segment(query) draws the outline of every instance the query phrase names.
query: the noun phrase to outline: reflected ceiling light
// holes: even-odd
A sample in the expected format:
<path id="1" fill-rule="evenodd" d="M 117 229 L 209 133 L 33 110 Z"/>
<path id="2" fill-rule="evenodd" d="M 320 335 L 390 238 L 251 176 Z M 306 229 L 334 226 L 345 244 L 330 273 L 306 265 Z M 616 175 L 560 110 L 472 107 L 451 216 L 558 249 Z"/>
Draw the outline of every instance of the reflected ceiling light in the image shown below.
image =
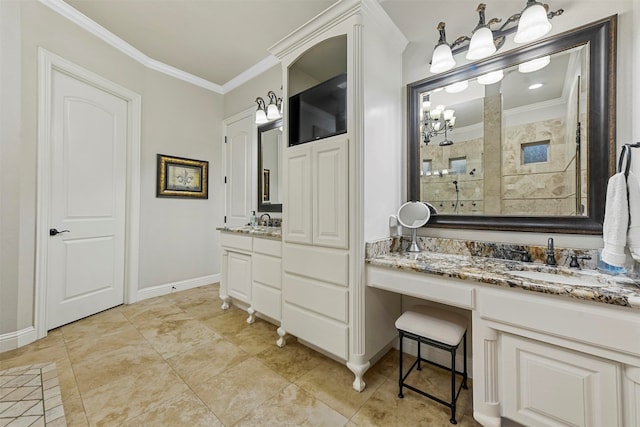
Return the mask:
<path id="1" fill-rule="evenodd" d="M 534 90 L 542 87 L 544 85 L 541 83 L 536 83 L 531 85 L 527 88 L 530 90 Z"/>
<path id="2" fill-rule="evenodd" d="M 522 73 L 530 73 L 541 69 L 547 66 L 550 62 L 550 56 L 546 56 L 538 58 L 533 60 L 522 63 L 518 65 L 518 71 Z"/>
<path id="3" fill-rule="evenodd" d="M 470 37 L 465 35 L 459 37 L 451 44 L 446 43 L 445 22 L 438 23 L 439 40 L 433 51 L 430 69 L 431 74 L 435 74 L 450 70 L 456 65 L 454 55 L 467 51 L 466 60 L 476 60 L 488 57 L 497 51 L 504 45 L 507 35 L 517 31 L 515 42 L 520 43 L 526 43 L 537 39 L 548 33 L 552 27 L 549 20 L 564 13 L 563 8 L 552 12 L 548 12 L 548 5 L 544 5 L 534 0 L 527 0 L 527 4 L 522 12 L 511 15 L 498 30 L 491 30 L 490 26 L 502 22 L 502 19 L 494 18 L 485 23 L 485 16 L 486 4 L 480 3 L 477 8 L 479 15 L 479 20 Z"/>
<path id="4" fill-rule="evenodd" d="M 504 74 L 503 70 L 498 70 L 479 76 L 476 81 L 480 84 L 487 85 L 496 83 L 502 80 L 504 76 Z"/>
<path id="5" fill-rule="evenodd" d="M 468 87 L 468 81 L 464 80 L 466 81 L 457 82 L 452 84 L 445 87 L 445 91 L 448 93 L 458 93 L 463 91 L 467 89 Z"/>
<path id="6" fill-rule="evenodd" d="M 260 97 L 258 97 L 255 102 L 259 105 L 258 106 L 255 115 L 255 123 L 258 124 L 263 124 L 268 122 L 267 115 L 265 109 L 265 104 L 264 100 Z"/>
<path id="7" fill-rule="evenodd" d="M 445 22 L 440 22 L 437 28 L 440 34 L 438 43 L 434 49 L 431 62 L 430 71 L 431 73 L 435 74 L 449 70 L 455 66 L 455 60 L 453 59 L 451 47 L 446 41 L 445 26 Z"/>
<path id="8" fill-rule="evenodd" d="M 527 43 L 535 40 L 545 35 L 551 30 L 552 26 L 549 21 L 548 12 L 548 5 L 544 5 L 536 0 L 528 0 L 525 9 L 521 14 L 516 35 L 514 37 L 514 43 Z"/>
<path id="9" fill-rule="evenodd" d="M 485 13 L 486 5 L 482 3 L 478 6 L 477 11 L 479 14 L 479 21 L 476 27 L 472 32 L 472 36 L 469 42 L 469 49 L 466 56 L 466 59 L 471 60 L 476 60 L 488 57 L 489 56 L 496 52 L 496 47 L 494 43 L 493 34 L 490 28 L 485 22 Z"/>

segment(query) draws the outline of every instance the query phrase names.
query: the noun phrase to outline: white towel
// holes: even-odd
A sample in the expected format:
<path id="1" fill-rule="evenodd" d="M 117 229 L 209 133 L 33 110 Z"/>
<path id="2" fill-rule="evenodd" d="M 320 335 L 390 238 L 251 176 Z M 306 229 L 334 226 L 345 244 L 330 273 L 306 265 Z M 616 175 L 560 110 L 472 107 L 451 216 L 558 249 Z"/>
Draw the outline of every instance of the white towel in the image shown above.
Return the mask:
<path id="1" fill-rule="evenodd" d="M 608 181 L 603 229 L 604 246 L 601 256 L 603 261 L 613 266 L 623 267 L 626 261 L 625 248 L 627 237 L 627 233 L 629 222 L 629 212 L 627 196 L 627 185 L 624 173 L 620 172 L 612 176 Z"/>
<path id="2" fill-rule="evenodd" d="M 627 178 L 628 197 L 629 205 L 629 216 L 630 216 L 628 233 L 627 237 L 628 247 L 634 260 L 640 262 L 640 182 L 637 175 L 630 171 Z"/>

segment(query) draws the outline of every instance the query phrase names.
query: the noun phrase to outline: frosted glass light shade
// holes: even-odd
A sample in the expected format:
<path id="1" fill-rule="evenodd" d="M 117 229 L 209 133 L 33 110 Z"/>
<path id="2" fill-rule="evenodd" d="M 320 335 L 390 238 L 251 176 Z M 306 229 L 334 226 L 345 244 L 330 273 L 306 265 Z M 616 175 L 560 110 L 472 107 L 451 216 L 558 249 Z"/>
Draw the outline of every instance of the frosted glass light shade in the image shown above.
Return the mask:
<path id="1" fill-rule="evenodd" d="M 255 123 L 258 124 L 263 124 L 268 122 L 267 116 L 264 110 L 260 109 L 259 108 L 256 112 L 255 117 Z"/>
<path id="2" fill-rule="evenodd" d="M 498 70 L 496 71 L 490 72 L 486 74 L 482 75 L 477 78 L 477 82 L 480 84 L 486 85 L 493 84 L 502 80 L 504 76 L 504 74 L 503 70 Z"/>
<path id="3" fill-rule="evenodd" d="M 471 38 L 468 51 L 466 55 L 466 59 L 471 60 L 476 60 L 485 58 L 495 53 L 496 49 L 493 38 L 492 30 L 485 26 L 476 29 Z"/>
<path id="4" fill-rule="evenodd" d="M 280 117 L 280 113 L 277 106 L 274 104 L 269 104 L 267 108 L 266 118 L 269 120 L 273 120 L 281 118 Z"/>
<path id="5" fill-rule="evenodd" d="M 523 12 L 519 21 L 517 33 L 514 38 L 514 43 L 527 43 L 537 39 L 545 35 L 551 30 L 552 26 L 548 19 L 546 10 L 542 4 L 537 2 L 529 6 L 527 6 Z"/>
<path id="6" fill-rule="evenodd" d="M 550 62 L 550 56 L 543 56 L 545 57 L 538 58 L 518 65 L 518 71 L 522 73 L 530 73 L 541 69 L 547 66 Z"/>
<path id="7" fill-rule="evenodd" d="M 456 63 L 453 57 L 451 49 L 449 45 L 445 43 L 437 45 L 434 50 L 432 55 L 432 59 L 430 68 L 430 72 L 434 74 L 440 73 L 449 70 L 454 67 Z"/>
<path id="8" fill-rule="evenodd" d="M 447 121 L 451 120 L 452 119 L 454 114 L 454 110 L 452 109 L 446 109 L 448 110 L 444 110 L 443 115 L 444 120 Z"/>

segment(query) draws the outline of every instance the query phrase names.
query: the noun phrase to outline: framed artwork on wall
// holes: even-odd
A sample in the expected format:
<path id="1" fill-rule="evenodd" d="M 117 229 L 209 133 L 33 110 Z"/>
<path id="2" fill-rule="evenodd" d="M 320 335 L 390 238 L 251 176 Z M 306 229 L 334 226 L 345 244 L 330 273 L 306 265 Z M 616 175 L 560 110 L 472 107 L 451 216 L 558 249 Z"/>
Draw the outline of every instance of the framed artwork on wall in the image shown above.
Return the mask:
<path id="1" fill-rule="evenodd" d="M 208 166 L 209 162 L 159 154 L 157 154 L 157 188 L 156 197 L 189 198 L 193 198 L 208 199 Z"/>

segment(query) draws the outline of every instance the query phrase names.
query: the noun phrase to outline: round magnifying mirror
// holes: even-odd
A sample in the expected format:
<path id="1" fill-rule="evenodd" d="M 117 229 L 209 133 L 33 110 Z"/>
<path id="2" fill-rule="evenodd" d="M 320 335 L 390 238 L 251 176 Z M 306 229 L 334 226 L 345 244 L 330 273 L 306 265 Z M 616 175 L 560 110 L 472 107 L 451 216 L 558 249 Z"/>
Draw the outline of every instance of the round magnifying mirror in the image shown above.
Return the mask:
<path id="1" fill-rule="evenodd" d="M 423 226 L 429 221 L 431 214 L 429 207 L 425 204 L 421 202 L 407 202 L 400 207 L 397 214 L 398 222 L 404 227 L 411 229 L 412 233 L 412 240 L 407 252 L 420 252 L 421 250 L 417 242 L 417 229 Z"/>

